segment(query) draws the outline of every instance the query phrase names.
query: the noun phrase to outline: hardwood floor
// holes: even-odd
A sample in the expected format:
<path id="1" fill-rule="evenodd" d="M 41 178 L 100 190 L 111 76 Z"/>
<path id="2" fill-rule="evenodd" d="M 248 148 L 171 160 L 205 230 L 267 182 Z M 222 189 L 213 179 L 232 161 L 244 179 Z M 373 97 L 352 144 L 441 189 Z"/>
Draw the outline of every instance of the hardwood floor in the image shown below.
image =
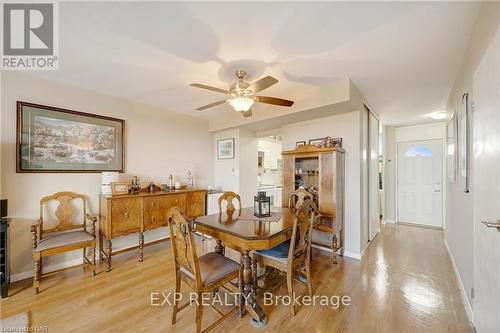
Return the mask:
<path id="1" fill-rule="evenodd" d="M 312 265 L 314 295 L 350 295 L 351 305 L 336 309 L 326 306 L 306 306 L 299 308 L 296 317 L 291 316 L 289 307 L 282 305 L 264 307 L 268 317 L 268 325 L 262 329 L 256 329 L 251 326 L 248 315 L 241 319 L 235 315 L 223 323 L 212 332 L 448 332 L 473 332 L 468 321 L 452 266 L 442 239 L 442 231 L 401 225 L 382 225 L 382 231 L 366 251 L 362 262 L 348 258 L 339 258 L 339 265 L 332 265 L 331 254 L 315 249 Z M 150 306 L 150 292 L 169 292 L 174 290 L 174 281 L 170 243 L 161 243 L 144 249 L 145 262 L 139 263 L 135 252 L 127 253 L 113 257 L 113 271 L 104 273 L 105 265 L 99 263 L 97 276 L 91 277 L 90 267 L 69 269 L 50 276 L 41 281 L 40 295 L 32 295 L 31 280 L 21 281 L 13 284 L 10 289 L 11 296 L 1 302 L 0 318 L 5 318 L 22 312 L 29 312 L 31 326 L 46 325 L 50 332 L 194 332 L 195 306 L 182 310 L 177 317 L 177 324 L 172 326 L 170 322 L 172 306 Z M 205 248 L 213 249 L 213 241 L 199 241 L 199 256 Z M 217 318 L 213 312 L 207 309 L 204 327 Z M 286 296 L 286 283 L 273 293 Z M 305 292 L 304 288 L 297 283 L 297 293 Z M 233 252 L 230 257 L 239 258 Z"/>

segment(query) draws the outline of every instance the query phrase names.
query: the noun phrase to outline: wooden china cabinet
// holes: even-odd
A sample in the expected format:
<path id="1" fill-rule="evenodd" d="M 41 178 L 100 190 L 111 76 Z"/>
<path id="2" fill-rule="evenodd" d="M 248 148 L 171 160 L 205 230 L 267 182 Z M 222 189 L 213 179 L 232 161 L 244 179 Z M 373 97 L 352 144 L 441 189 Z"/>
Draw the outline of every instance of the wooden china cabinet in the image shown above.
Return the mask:
<path id="1" fill-rule="evenodd" d="M 340 250 L 340 254 L 343 255 L 344 249 L 344 211 L 345 157 L 344 159 L 345 151 L 340 148 L 329 147 L 321 148 L 311 145 L 303 145 L 294 150 L 282 152 L 283 160 L 283 186 L 282 205 L 288 208 L 290 194 L 300 187 L 303 187 L 309 192 L 313 194 L 313 199 L 316 204 L 321 215 L 320 223 L 315 226 L 318 231 L 332 233 L 332 240 L 331 247 L 335 254 Z M 327 246 L 326 244 L 316 243 L 316 245 Z M 336 254 L 333 261 L 336 263 Z"/>

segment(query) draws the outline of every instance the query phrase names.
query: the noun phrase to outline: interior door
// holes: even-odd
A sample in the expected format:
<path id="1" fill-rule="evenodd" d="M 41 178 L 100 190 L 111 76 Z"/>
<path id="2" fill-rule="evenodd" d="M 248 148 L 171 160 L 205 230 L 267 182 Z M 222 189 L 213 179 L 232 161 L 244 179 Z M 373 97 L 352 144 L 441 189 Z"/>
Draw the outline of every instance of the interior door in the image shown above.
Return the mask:
<path id="1" fill-rule="evenodd" d="M 500 89 L 500 30 L 498 30 L 495 38 L 486 52 L 473 80 L 473 93 L 474 107 L 472 113 L 473 130 L 472 134 L 473 152 L 472 184 L 473 206 L 474 240 L 474 287 L 473 312 L 474 324 L 478 333 L 487 332 L 500 332 L 500 231 L 493 227 L 486 227 L 481 221 L 496 223 L 500 220 Z"/>
<path id="2" fill-rule="evenodd" d="M 398 143 L 397 186 L 398 192 L 398 222 L 411 223 L 442 228 L 442 178 L 443 174 L 442 141 L 441 139 L 407 142 L 402 142 Z"/>
<path id="3" fill-rule="evenodd" d="M 372 241 L 380 230 L 380 207 L 379 184 L 379 138 L 379 120 L 369 111 L 368 120 L 369 139 L 368 142 L 368 204 L 369 228 L 369 239 Z"/>

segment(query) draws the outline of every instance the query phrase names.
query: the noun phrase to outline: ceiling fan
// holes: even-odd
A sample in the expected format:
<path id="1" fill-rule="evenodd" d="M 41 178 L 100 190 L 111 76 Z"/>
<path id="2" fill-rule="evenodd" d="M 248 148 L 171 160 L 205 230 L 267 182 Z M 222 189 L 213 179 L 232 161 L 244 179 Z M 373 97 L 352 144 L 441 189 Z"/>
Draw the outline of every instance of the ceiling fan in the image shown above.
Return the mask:
<path id="1" fill-rule="evenodd" d="M 267 76 L 250 84 L 244 81 L 247 74 L 244 70 L 239 70 L 235 72 L 237 80 L 236 83 L 232 84 L 228 90 L 218 88 L 202 84 L 195 83 L 189 85 L 191 86 L 223 93 L 228 95 L 228 99 L 222 100 L 197 108 L 196 110 L 204 110 L 227 102 L 232 106 L 234 110 L 241 113 L 245 117 L 250 117 L 252 114 L 251 106 L 256 102 L 289 107 L 293 105 L 293 101 L 272 97 L 254 95 L 257 93 L 275 84 L 279 81 L 271 76 Z"/>

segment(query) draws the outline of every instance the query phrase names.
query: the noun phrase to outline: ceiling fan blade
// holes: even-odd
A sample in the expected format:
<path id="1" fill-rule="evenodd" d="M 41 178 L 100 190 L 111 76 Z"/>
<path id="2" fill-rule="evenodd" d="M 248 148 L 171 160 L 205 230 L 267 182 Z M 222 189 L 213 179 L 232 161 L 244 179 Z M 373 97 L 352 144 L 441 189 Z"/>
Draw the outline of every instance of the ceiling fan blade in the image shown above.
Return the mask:
<path id="1" fill-rule="evenodd" d="M 226 90 L 215 87 L 210 86 L 202 84 L 194 83 L 195 84 L 190 84 L 190 86 L 196 87 L 209 90 L 218 92 L 226 94 L 230 93 Z"/>
<path id="2" fill-rule="evenodd" d="M 258 102 L 263 103 L 281 106 L 285 106 L 289 107 L 293 105 L 294 103 L 294 101 L 282 99 L 280 98 L 271 97 L 263 96 L 257 96 L 258 100 Z"/>
<path id="3" fill-rule="evenodd" d="M 241 112 L 242 115 L 246 118 L 251 117 L 252 115 L 252 111 L 250 108 L 249 110 L 245 112 Z"/>
<path id="4" fill-rule="evenodd" d="M 199 111 L 200 110 L 204 110 L 218 105 L 222 104 L 226 102 L 227 101 L 224 100 L 220 101 L 214 102 L 204 106 L 197 108 L 195 109 Z"/>
<path id="5" fill-rule="evenodd" d="M 275 84 L 278 83 L 278 80 L 270 76 L 266 76 L 266 77 L 256 81 L 250 85 L 247 89 L 251 90 L 254 94 L 265 89 L 270 87 Z"/>

